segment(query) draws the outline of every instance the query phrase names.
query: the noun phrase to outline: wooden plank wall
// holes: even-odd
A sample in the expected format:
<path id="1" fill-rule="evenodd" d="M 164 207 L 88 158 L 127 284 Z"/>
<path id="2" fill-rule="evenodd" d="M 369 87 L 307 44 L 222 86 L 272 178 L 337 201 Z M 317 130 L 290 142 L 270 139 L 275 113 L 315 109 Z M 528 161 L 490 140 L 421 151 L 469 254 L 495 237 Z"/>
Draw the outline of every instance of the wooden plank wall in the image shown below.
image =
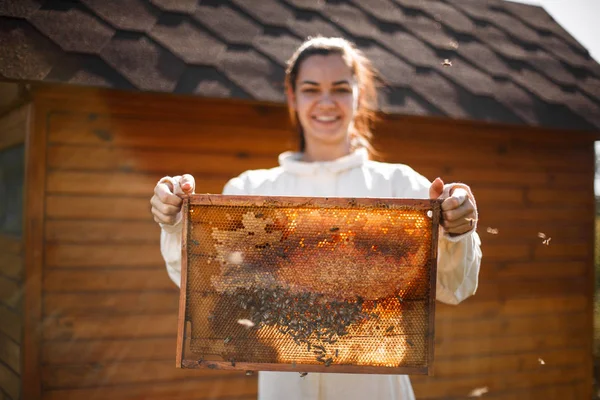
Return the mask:
<path id="1" fill-rule="evenodd" d="M 19 234 L 4 232 L 0 225 L 0 399 L 16 400 L 21 398 L 21 360 L 22 338 L 22 319 L 23 263 L 23 239 Z M 23 144 L 25 140 L 28 106 L 22 106 L 7 113 L 0 117 L 0 153 L 7 150 Z"/>
<path id="2" fill-rule="evenodd" d="M 178 293 L 166 273 L 159 251 L 159 230 L 149 214 L 149 200 L 155 183 L 162 175 L 188 172 L 197 176 L 197 192 L 219 193 L 227 179 L 249 168 L 274 167 L 278 153 L 294 146 L 284 107 L 233 102 L 67 88 L 41 90 L 35 95 L 36 108 L 46 123 L 36 134 L 42 143 L 47 140 L 44 188 L 38 192 L 44 202 L 41 275 L 41 341 L 38 346 L 43 399 L 187 399 L 256 398 L 256 379 L 239 372 L 191 371 L 174 369 Z M 435 377 L 412 376 L 417 399 L 465 399 L 477 388 L 493 399 L 590 399 L 592 360 L 592 299 L 594 207 L 593 187 L 594 167 L 593 145 L 589 136 L 418 118 L 389 118 L 379 124 L 377 146 L 386 151 L 385 160 L 408 163 L 430 179 L 440 176 L 447 181 L 461 180 L 471 185 L 478 201 L 484 257 L 478 294 L 458 306 L 438 305 L 437 321 Z M 542 244 L 538 231 L 552 237 L 549 247 Z M 488 227 L 499 230 L 497 235 L 485 232 Z"/>

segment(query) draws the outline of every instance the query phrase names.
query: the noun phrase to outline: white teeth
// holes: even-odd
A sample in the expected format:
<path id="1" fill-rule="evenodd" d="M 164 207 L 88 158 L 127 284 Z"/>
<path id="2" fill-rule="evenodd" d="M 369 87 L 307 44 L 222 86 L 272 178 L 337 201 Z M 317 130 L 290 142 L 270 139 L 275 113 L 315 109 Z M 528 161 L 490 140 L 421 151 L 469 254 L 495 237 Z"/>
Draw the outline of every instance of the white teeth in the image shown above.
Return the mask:
<path id="1" fill-rule="evenodd" d="M 318 119 L 316 120 L 323 122 L 330 122 L 335 120 L 336 118 L 337 117 L 329 116 L 320 116 L 315 118 Z"/>

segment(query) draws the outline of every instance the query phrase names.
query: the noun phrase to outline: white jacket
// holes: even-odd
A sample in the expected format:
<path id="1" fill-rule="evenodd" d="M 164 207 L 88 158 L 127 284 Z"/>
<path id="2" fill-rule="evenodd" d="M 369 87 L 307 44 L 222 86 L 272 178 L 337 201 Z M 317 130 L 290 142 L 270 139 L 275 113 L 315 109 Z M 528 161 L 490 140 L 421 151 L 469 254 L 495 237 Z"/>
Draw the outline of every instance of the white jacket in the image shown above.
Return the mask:
<path id="1" fill-rule="evenodd" d="M 279 196 L 408 198 L 425 199 L 429 197 L 430 182 L 425 178 L 406 165 L 382 163 L 369 160 L 366 150 L 360 149 L 351 154 L 330 162 L 301 162 L 299 153 L 286 152 L 279 156 L 280 166 L 271 169 L 246 171 L 226 184 L 222 194 Z M 259 400 L 364 400 L 413 400 L 414 396 L 408 376 L 391 375 L 322 374 L 310 373 L 303 378 L 296 372 L 260 372 L 259 377 Z M 457 304 L 476 292 L 481 258 L 480 241 L 475 229 L 465 234 L 453 237 L 442 231 L 438 242 L 437 300 L 449 304 Z M 170 278 L 179 286 L 181 266 L 181 227 L 180 218 L 174 226 L 161 225 L 161 249 Z M 453 185 L 445 185 L 446 194 Z"/>

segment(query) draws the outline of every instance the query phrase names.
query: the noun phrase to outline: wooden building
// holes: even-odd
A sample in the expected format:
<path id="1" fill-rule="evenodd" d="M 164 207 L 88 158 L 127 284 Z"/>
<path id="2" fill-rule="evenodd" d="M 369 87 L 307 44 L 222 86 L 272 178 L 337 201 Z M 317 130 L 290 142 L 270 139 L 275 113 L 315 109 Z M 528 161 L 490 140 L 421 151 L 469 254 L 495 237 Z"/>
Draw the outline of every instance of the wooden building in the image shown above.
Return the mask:
<path id="1" fill-rule="evenodd" d="M 600 67 L 585 50 L 540 8 L 499 1 L 448 0 L 440 1 L 397 0 L 320 2 L 295 0 L 243 1 L 206 1 L 128 0 L 125 8 L 104 1 L 42 2 L 33 1 L 0 3 L 0 76 L 11 82 L 0 86 L 0 266 L 0 399 L 54 400 L 83 399 L 254 399 L 257 391 L 256 377 L 234 372 L 180 370 L 174 368 L 178 291 L 168 277 L 159 252 L 159 231 L 150 214 L 149 200 L 155 183 L 161 176 L 192 172 L 197 181 L 197 192 L 219 193 L 228 179 L 248 169 L 275 167 L 278 153 L 295 148 L 282 93 L 283 64 L 302 38 L 312 34 L 341 35 L 357 42 L 381 71 L 389 86 L 382 93 L 382 112 L 376 128 L 375 146 L 385 161 L 406 163 L 427 177 L 469 183 L 477 199 L 480 213 L 479 231 L 484 255 L 477 294 L 456 307 L 437 303 L 434 376 L 411 376 L 417 399 L 460 399 L 479 394 L 495 399 L 591 399 L 594 271 L 594 142 L 600 135 Z"/>

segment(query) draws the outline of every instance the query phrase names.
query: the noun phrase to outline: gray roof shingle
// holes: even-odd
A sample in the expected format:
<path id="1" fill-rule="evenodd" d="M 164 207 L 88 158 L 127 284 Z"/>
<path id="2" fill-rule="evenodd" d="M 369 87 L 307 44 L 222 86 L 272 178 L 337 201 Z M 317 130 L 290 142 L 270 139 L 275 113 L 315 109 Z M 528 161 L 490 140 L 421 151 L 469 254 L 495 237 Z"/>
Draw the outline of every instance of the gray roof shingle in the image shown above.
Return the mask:
<path id="1" fill-rule="evenodd" d="M 193 14 L 194 18 L 217 36 L 224 39 L 228 44 L 251 44 L 253 39 L 260 34 L 262 30 L 260 26 L 227 5 L 225 3 L 217 6 L 209 5 L 201 5 L 197 7 Z"/>
<path id="2" fill-rule="evenodd" d="M 143 32 L 149 30 L 156 22 L 159 14 L 150 3 L 144 1 L 134 0 L 80 0 L 92 11 L 100 18 L 118 29 Z"/>
<path id="3" fill-rule="evenodd" d="M 66 11 L 48 10 L 41 9 L 34 12 L 29 18 L 29 22 L 58 45 L 66 52 L 84 53 L 97 54 L 108 43 L 116 31 L 93 16 L 76 7 L 74 7 Z M 74 29 L 78 34 L 73 34 Z"/>
<path id="4" fill-rule="evenodd" d="M 173 92 L 184 69 L 184 63 L 169 52 L 163 49 L 145 36 L 131 37 L 124 35 L 120 37 L 116 35 L 106 47 L 101 51 L 100 55 L 108 64 L 119 72 L 137 87 L 144 90 Z"/>
<path id="5" fill-rule="evenodd" d="M 227 47 L 224 43 L 218 40 L 206 32 L 198 29 L 189 20 L 181 20 L 171 23 L 157 24 L 150 30 L 149 35 L 172 53 L 188 64 L 195 65 L 215 65 L 220 55 Z"/>
<path id="6" fill-rule="evenodd" d="M 27 18 L 36 11 L 40 8 L 44 0 L 22 0 L 18 1 L 4 0 L 0 0 L 0 16 L 6 17 Z"/>
<path id="7" fill-rule="evenodd" d="M 600 130 L 600 65 L 591 59 L 587 51 L 542 8 L 497 0 L 283 0 L 82 0 L 0 0 L 0 76 L 9 79 L 59 82 L 140 90 L 183 93 L 212 97 L 236 97 L 278 102 L 285 101 L 283 86 L 285 63 L 302 40 L 310 35 L 343 36 L 355 42 L 371 59 L 389 86 L 380 92 L 383 111 L 568 128 Z"/>

